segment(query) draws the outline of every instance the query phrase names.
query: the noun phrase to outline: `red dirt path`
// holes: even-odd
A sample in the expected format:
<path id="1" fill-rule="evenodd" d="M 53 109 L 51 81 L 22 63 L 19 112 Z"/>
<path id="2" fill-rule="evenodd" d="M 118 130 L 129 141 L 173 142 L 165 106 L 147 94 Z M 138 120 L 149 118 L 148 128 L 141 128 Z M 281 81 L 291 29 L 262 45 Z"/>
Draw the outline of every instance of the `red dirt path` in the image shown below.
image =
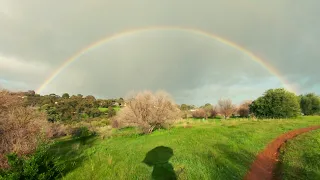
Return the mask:
<path id="1" fill-rule="evenodd" d="M 293 138 L 303 133 L 317 129 L 320 129 L 320 126 L 313 126 L 311 127 L 303 128 L 290 131 L 278 137 L 269 144 L 267 146 L 263 151 L 259 153 L 255 160 L 252 164 L 249 170 L 244 179 L 247 180 L 271 180 L 276 179 L 276 178 L 273 173 L 276 167 L 278 159 L 279 151 L 280 147 L 288 140 Z"/>

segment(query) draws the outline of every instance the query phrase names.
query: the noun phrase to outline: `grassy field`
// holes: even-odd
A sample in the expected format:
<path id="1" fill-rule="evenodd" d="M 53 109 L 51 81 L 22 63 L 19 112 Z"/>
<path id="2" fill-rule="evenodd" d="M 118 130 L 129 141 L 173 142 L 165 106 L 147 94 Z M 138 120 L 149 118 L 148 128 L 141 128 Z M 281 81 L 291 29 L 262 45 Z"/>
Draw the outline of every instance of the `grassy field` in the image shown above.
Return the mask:
<path id="1" fill-rule="evenodd" d="M 298 179 L 304 180 L 308 179 L 309 180 L 320 180 L 320 130 L 314 130 L 316 131 L 309 132 L 287 142 L 285 146 L 281 149 L 280 164 L 279 172 L 283 180 L 300 180 Z"/>
<path id="2" fill-rule="evenodd" d="M 104 112 L 108 111 L 108 108 L 104 108 L 100 107 L 99 108 L 98 107 L 99 111 Z M 113 107 L 113 108 L 116 112 L 120 111 L 121 108 L 119 107 Z"/>
<path id="3" fill-rule="evenodd" d="M 267 143 L 279 135 L 290 130 L 317 124 L 320 124 L 320 117 L 305 117 L 300 119 L 290 120 L 263 120 L 257 121 L 236 119 L 238 120 L 191 120 L 178 123 L 175 127 L 168 130 L 159 130 L 149 135 L 139 135 L 136 130 L 132 128 L 114 131 L 113 137 L 105 139 L 94 137 L 85 142 L 77 140 L 64 139 L 59 142 L 52 148 L 52 152 L 55 156 L 60 157 L 61 162 L 68 167 L 63 176 L 63 179 L 149 179 L 165 172 L 180 179 L 242 179 L 258 152 L 265 148 Z M 320 162 L 320 157 L 316 157 Z"/>

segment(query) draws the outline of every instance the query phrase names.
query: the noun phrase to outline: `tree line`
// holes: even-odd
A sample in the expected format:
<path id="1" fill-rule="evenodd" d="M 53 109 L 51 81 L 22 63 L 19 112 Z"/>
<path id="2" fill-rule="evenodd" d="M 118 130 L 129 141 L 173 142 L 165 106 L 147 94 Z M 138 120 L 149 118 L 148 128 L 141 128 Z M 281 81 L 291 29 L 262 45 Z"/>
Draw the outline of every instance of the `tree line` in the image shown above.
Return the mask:
<path id="1" fill-rule="evenodd" d="M 263 118 L 289 118 L 296 117 L 300 115 L 316 115 L 320 114 L 320 97 L 314 93 L 310 93 L 298 96 L 297 95 L 282 88 L 268 90 L 260 97 L 253 101 L 249 100 L 245 101 L 238 106 L 232 103 L 232 99 L 220 99 L 215 106 L 209 103 L 199 107 L 192 105 L 185 104 L 177 105 L 181 112 L 181 117 L 184 118 L 192 117 L 197 118 L 214 118 L 218 116 L 221 116 L 226 119 L 230 117 L 239 117 L 246 118 L 250 117 Z M 46 112 L 48 120 L 51 122 L 63 121 L 61 122 L 79 121 L 83 119 L 105 116 L 110 117 L 117 115 L 113 107 L 122 105 L 126 102 L 123 98 L 115 99 L 96 99 L 93 95 L 84 96 L 80 94 L 71 96 L 67 93 L 62 94 L 62 96 L 54 94 L 45 95 L 41 96 L 33 91 L 24 92 L 26 106 L 32 106 L 37 107 L 42 111 Z M 109 108 L 104 112 L 100 111 L 99 108 Z"/>
<path id="2" fill-rule="evenodd" d="M 250 117 L 263 118 L 291 118 L 296 117 L 302 115 L 320 115 L 320 97 L 314 93 L 309 93 L 297 96 L 297 95 L 282 88 L 272 89 L 268 90 L 260 97 L 253 101 L 249 100 L 245 101 L 238 106 L 232 103 L 232 99 L 220 99 L 215 106 L 209 103 L 206 104 L 198 108 L 192 105 L 182 104 L 179 109 L 183 112 L 182 115 L 183 118 L 193 117 L 194 118 L 214 118 L 218 116 L 221 116 L 226 119 L 230 117 L 239 117 L 246 118 Z"/>
<path id="3" fill-rule="evenodd" d="M 30 106 L 39 108 L 42 111 L 46 112 L 48 120 L 51 122 L 56 122 L 60 121 L 64 122 L 77 121 L 88 118 L 92 118 L 104 116 L 110 117 L 115 115 L 115 110 L 111 107 L 120 106 L 125 103 L 123 98 L 115 99 L 96 99 L 93 95 L 84 96 L 80 94 L 71 96 L 67 93 L 65 93 L 61 96 L 55 94 L 43 95 L 44 96 L 37 94 L 33 91 L 30 91 L 23 93 L 24 102 L 25 106 Z M 107 108 L 109 109 L 105 112 L 100 111 L 99 108 Z"/>

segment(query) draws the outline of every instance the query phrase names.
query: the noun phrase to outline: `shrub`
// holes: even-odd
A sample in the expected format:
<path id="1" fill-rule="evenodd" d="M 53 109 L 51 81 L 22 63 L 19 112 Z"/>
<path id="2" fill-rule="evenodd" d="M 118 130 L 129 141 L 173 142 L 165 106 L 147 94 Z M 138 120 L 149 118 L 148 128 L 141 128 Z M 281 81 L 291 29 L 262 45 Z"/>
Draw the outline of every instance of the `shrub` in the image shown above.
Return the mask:
<path id="1" fill-rule="evenodd" d="M 111 125 L 110 124 L 110 120 L 108 119 L 102 119 L 100 122 L 105 126 Z"/>
<path id="2" fill-rule="evenodd" d="M 207 111 L 208 117 L 213 118 L 217 116 L 218 114 L 218 110 L 214 107 L 211 109 L 210 109 Z"/>
<path id="3" fill-rule="evenodd" d="M 207 113 L 204 109 L 200 108 L 202 109 L 198 109 L 192 112 L 192 116 L 195 118 L 207 118 L 208 117 Z"/>
<path id="4" fill-rule="evenodd" d="M 95 121 L 91 121 L 90 123 L 92 127 L 101 127 L 109 125 L 109 121 L 106 119 L 101 119 L 103 120 Z"/>
<path id="5" fill-rule="evenodd" d="M 179 119 L 179 114 L 180 110 L 176 105 L 170 98 L 168 94 L 163 92 L 159 92 L 154 94 L 148 91 L 138 93 L 135 97 L 131 99 L 126 103 L 127 105 L 122 109 L 120 111 L 116 117 L 117 123 L 122 124 L 125 126 L 136 126 L 140 128 L 144 133 L 150 133 L 156 128 L 166 128 L 174 122 L 178 117 Z"/>
<path id="6" fill-rule="evenodd" d="M 89 127 L 83 126 L 80 127 L 77 127 L 72 130 L 71 134 L 73 138 L 81 138 L 88 137 L 94 134 L 87 128 Z"/>
<path id="7" fill-rule="evenodd" d="M 252 102 L 253 101 L 244 101 L 246 102 L 242 103 L 238 109 L 238 113 L 240 116 L 241 117 L 249 117 L 250 111 L 250 107 L 249 107 Z"/>
<path id="8" fill-rule="evenodd" d="M 206 117 L 202 117 L 205 118 L 213 118 L 218 114 L 217 109 L 217 108 L 212 105 L 208 103 L 206 104 L 205 105 L 200 107 L 200 108 L 205 110 L 206 114 Z"/>
<path id="9" fill-rule="evenodd" d="M 20 156 L 31 154 L 35 150 L 39 143 L 43 141 L 47 138 L 46 133 L 49 128 L 49 123 L 46 118 L 45 114 L 38 111 L 34 108 L 30 107 L 24 107 L 22 99 L 20 94 L 11 93 L 6 91 L 0 91 L 0 168 L 8 168 L 7 160 L 4 156 L 5 154 L 14 153 Z"/>
<path id="10" fill-rule="evenodd" d="M 57 123 L 51 123 L 50 128 L 48 132 L 48 137 L 52 138 L 56 138 L 61 137 L 68 135 L 68 126 L 63 124 Z"/>
<path id="11" fill-rule="evenodd" d="M 289 92 L 284 89 L 280 88 L 281 89 L 271 89 L 265 92 L 263 96 L 254 101 L 253 102 L 250 106 L 250 112 L 254 113 L 255 116 L 259 118 L 289 118 L 296 117 L 301 114 L 300 113 L 300 106 L 298 97 L 293 93 Z"/>
<path id="12" fill-rule="evenodd" d="M 29 156 L 23 156 L 21 157 L 14 153 L 7 155 L 8 161 L 10 168 L 2 171 L 0 174 L 0 179 L 33 179 L 46 180 L 55 179 L 60 176 L 61 172 L 63 171 L 64 167 L 63 165 L 58 166 L 58 161 L 48 152 L 50 145 L 46 145 L 42 145 L 38 147 L 33 155 Z"/>

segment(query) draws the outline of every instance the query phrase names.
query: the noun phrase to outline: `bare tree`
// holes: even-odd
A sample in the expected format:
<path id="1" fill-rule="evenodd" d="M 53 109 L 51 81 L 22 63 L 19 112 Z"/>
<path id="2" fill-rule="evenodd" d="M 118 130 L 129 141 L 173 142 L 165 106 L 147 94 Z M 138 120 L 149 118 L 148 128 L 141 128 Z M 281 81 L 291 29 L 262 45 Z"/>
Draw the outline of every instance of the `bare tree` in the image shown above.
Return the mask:
<path id="1" fill-rule="evenodd" d="M 23 107 L 23 100 L 21 94 L 17 93 L 11 93 L 7 91 L 0 91 L 0 168 L 5 168 L 9 166 L 6 161 L 5 154 L 10 153 L 15 153 L 20 156 L 32 153 L 38 145 L 39 141 L 43 140 L 46 136 L 45 132 L 49 126 L 45 115 L 31 107 Z"/>
<path id="2" fill-rule="evenodd" d="M 179 116 L 180 111 L 177 105 L 173 102 L 168 94 L 164 92 L 158 92 L 154 94 L 149 91 L 145 91 L 137 94 L 134 98 L 130 98 L 126 103 L 126 107 L 121 110 L 116 117 L 116 121 L 121 124 L 125 126 L 136 126 L 142 129 L 143 133 L 151 133 L 155 128 L 159 128 L 163 127 L 165 128 L 174 122 Z"/>
<path id="3" fill-rule="evenodd" d="M 249 107 L 252 102 L 253 101 L 249 100 L 244 102 L 239 106 L 238 110 L 238 114 L 242 117 L 248 117 L 250 112 L 249 109 Z"/>
<path id="4" fill-rule="evenodd" d="M 232 103 L 231 99 L 221 99 L 218 101 L 218 105 L 219 113 L 224 116 L 225 119 L 229 118 L 232 114 L 236 112 L 236 106 L 232 104 Z"/>
<path id="5" fill-rule="evenodd" d="M 207 119 L 208 118 L 208 114 L 206 110 L 202 108 L 201 108 L 199 109 L 198 109 L 192 112 L 192 113 L 193 118 L 206 118 Z"/>

